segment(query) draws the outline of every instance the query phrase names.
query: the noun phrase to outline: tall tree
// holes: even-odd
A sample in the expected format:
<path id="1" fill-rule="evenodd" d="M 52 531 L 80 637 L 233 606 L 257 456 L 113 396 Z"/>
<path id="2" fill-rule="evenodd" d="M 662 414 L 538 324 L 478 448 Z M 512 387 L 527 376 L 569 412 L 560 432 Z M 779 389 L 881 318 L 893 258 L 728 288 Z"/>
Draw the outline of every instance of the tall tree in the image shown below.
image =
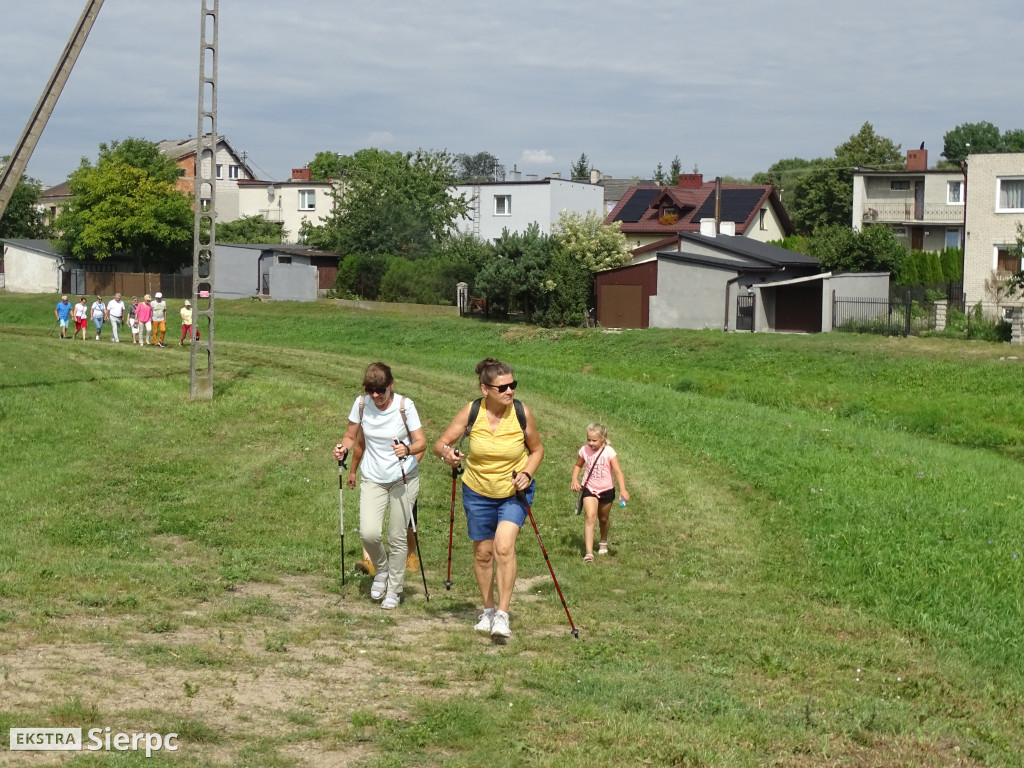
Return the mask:
<path id="1" fill-rule="evenodd" d="M 1002 151 L 1016 153 L 1024 152 L 1024 129 L 1013 129 L 1004 132 L 1001 141 L 1002 147 Z"/>
<path id="2" fill-rule="evenodd" d="M 663 165 L 660 161 L 652 174 L 652 178 L 656 184 L 663 186 L 672 186 L 677 184 L 679 177 L 682 172 L 681 161 L 677 153 L 670 164 L 670 169 L 666 172 L 663 167 Z"/>
<path id="3" fill-rule="evenodd" d="M 902 167 L 901 147 L 885 137 L 877 135 L 869 122 L 865 122 L 857 133 L 850 136 L 848 140 L 836 147 L 834 157 L 826 160 L 803 161 L 796 158 L 780 162 L 775 165 L 780 173 L 783 169 L 792 181 L 792 195 L 787 195 L 786 206 L 799 234 L 809 234 L 819 227 L 830 225 L 849 225 L 851 220 L 853 171 L 854 167 L 891 168 Z M 759 173 L 754 179 L 763 178 Z"/>
<path id="4" fill-rule="evenodd" d="M 13 192 L 3 216 L 0 220 L 0 237 L 9 238 L 25 238 L 29 239 L 44 238 L 48 236 L 49 230 L 44 213 L 39 210 L 39 200 L 42 189 L 41 183 L 33 178 L 23 175 Z M 0 170 L 10 161 L 9 156 L 0 159 Z"/>
<path id="5" fill-rule="evenodd" d="M 445 152 L 388 152 L 377 149 L 364 149 L 342 159 L 341 185 L 334 210 L 322 226 L 304 225 L 302 232 L 305 242 L 333 251 L 343 256 L 351 253 L 400 255 L 410 258 L 419 258 L 428 254 L 435 244 L 450 234 L 457 220 L 468 214 L 468 202 L 461 196 L 457 198 L 448 192 L 456 182 L 453 157 Z"/>
<path id="6" fill-rule="evenodd" d="M 983 121 L 976 123 L 964 123 L 947 132 L 944 136 L 944 142 L 942 155 L 951 163 L 958 165 L 971 153 L 993 153 L 1000 152 L 1002 147 L 1002 137 L 998 128 L 990 122 Z"/>
<path id="7" fill-rule="evenodd" d="M 590 177 L 591 164 L 590 161 L 585 153 L 581 153 L 580 157 L 577 160 L 571 167 L 570 172 L 570 179 L 577 181 L 589 181 Z"/>
<path id="8" fill-rule="evenodd" d="M 135 140 L 101 146 L 99 158 L 95 167 L 85 158 L 69 178 L 70 202 L 57 217 L 54 227 L 60 234 L 56 241 L 57 246 L 77 258 L 102 260 L 116 254 L 133 255 L 138 266 L 153 265 L 177 266 L 186 262 L 190 256 L 193 236 L 193 213 L 190 199 L 175 188 L 176 169 L 171 173 L 164 156 L 150 152 Z M 129 163 L 128 159 L 140 163 L 141 167 Z"/>
<path id="9" fill-rule="evenodd" d="M 346 157 L 331 151 L 322 151 L 315 154 L 314 158 L 307 165 L 311 172 L 311 180 L 325 182 L 331 179 L 338 179 L 344 174 Z"/>
<path id="10" fill-rule="evenodd" d="M 594 212 L 585 214 L 563 210 L 560 214 L 558 221 L 553 227 L 552 235 L 558 247 L 591 272 L 603 270 L 625 265 L 632 260 L 627 248 L 625 235 L 621 233 L 621 222 L 616 222 L 611 225 L 605 225 L 601 216 Z"/>
<path id="11" fill-rule="evenodd" d="M 461 153 L 455 156 L 455 176 L 461 183 L 473 183 L 493 181 L 500 181 L 505 173 L 505 169 L 496 156 L 486 151 L 482 151 L 472 155 Z"/>
<path id="12" fill-rule="evenodd" d="M 121 161 L 127 165 L 144 171 L 154 180 L 175 184 L 179 171 L 176 161 L 161 153 L 156 144 L 141 138 L 130 137 L 123 140 L 99 144 L 99 161 L 108 160 Z"/>

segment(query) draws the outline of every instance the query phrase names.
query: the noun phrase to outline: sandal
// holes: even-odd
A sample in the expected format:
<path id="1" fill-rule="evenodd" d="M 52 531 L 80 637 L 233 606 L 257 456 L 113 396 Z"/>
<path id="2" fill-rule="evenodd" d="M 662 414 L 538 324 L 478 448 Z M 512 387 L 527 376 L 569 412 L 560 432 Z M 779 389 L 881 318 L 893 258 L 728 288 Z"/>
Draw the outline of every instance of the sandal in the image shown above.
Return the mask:
<path id="1" fill-rule="evenodd" d="M 590 563 L 594 561 L 594 555 L 590 553 L 587 553 L 583 558 L 583 562 L 586 563 Z"/>
<path id="2" fill-rule="evenodd" d="M 608 549 L 607 542 L 599 542 L 599 546 L 598 553 L 599 555 L 604 554 L 608 554 Z"/>
<path id="3" fill-rule="evenodd" d="M 379 573 L 375 576 L 371 586 L 370 595 L 371 599 L 376 601 L 381 600 L 385 597 L 388 577 L 387 571 L 382 573 Z"/>

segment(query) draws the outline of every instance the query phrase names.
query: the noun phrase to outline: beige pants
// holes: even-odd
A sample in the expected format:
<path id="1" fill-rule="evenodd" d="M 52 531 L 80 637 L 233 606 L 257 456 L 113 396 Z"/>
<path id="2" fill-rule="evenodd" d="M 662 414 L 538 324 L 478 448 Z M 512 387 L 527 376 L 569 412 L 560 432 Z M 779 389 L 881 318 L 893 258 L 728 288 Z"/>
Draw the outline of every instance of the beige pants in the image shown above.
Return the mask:
<path id="1" fill-rule="evenodd" d="M 372 561 L 377 574 L 388 572 L 387 592 L 399 595 L 403 592 L 407 552 L 407 528 L 412 519 L 412 510 L 418 494 L 419 481 L 418 473 L 408 477 L 405 485 L 401 479 L 391 484 L 379 484 L 363 478 L 360 485 L 360 516 L 359 527 L 362 544 Z M 383 546 L 382 535 L 385 514 L 389 507 L 387 549 Z"/>

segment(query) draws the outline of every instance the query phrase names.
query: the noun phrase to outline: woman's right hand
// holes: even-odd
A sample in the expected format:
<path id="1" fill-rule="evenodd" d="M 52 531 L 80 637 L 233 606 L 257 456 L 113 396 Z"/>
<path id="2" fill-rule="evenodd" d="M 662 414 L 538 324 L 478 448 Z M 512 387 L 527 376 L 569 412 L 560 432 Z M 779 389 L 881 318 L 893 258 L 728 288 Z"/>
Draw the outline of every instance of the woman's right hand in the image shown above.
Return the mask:
<path id="1" fill-rule="evenodd" d="M 335 448 L 333 453 L 335 461 L 344 461 L 348 453 L 348 449 L 344 448 L 342 443 L 338 443 Z"/>
<path id="2" fill-rule="evenodd" d="M 571 489 L 573 493 L 579 493 L 582 489 L 582 487 L 578 481 L 579 480 L 573 480 L 571 484 Z"/>
<path id="3" fill-rule="evenodd" d="M 460 468 L 463 455 L 457 448 L 449 448 L 442 452 L 442 460 L 449 466 L 453 468 Z"/>

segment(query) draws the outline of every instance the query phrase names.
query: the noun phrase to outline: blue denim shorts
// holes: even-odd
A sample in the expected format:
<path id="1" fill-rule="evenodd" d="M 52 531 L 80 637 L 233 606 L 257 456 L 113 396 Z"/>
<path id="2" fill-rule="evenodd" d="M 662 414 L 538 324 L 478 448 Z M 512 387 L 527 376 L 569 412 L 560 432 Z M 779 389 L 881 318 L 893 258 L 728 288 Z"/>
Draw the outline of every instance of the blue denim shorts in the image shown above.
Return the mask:
<path id="1" fill-rule="evenodd" d="M 527 504 L 532 505 L 535 492 L 535 482 L 531 482 L 525 493 L 526 503 L 515 495 L 503 498 L 493 498 L 482 495 L 474 491 L 464 483 L 462 489 L 463 503 L 466 515 L 469 539 L 473 541 L 483 541 L 493 539 L 499 522 L 511 521 L 521 528 L 527 517 Z"/>

